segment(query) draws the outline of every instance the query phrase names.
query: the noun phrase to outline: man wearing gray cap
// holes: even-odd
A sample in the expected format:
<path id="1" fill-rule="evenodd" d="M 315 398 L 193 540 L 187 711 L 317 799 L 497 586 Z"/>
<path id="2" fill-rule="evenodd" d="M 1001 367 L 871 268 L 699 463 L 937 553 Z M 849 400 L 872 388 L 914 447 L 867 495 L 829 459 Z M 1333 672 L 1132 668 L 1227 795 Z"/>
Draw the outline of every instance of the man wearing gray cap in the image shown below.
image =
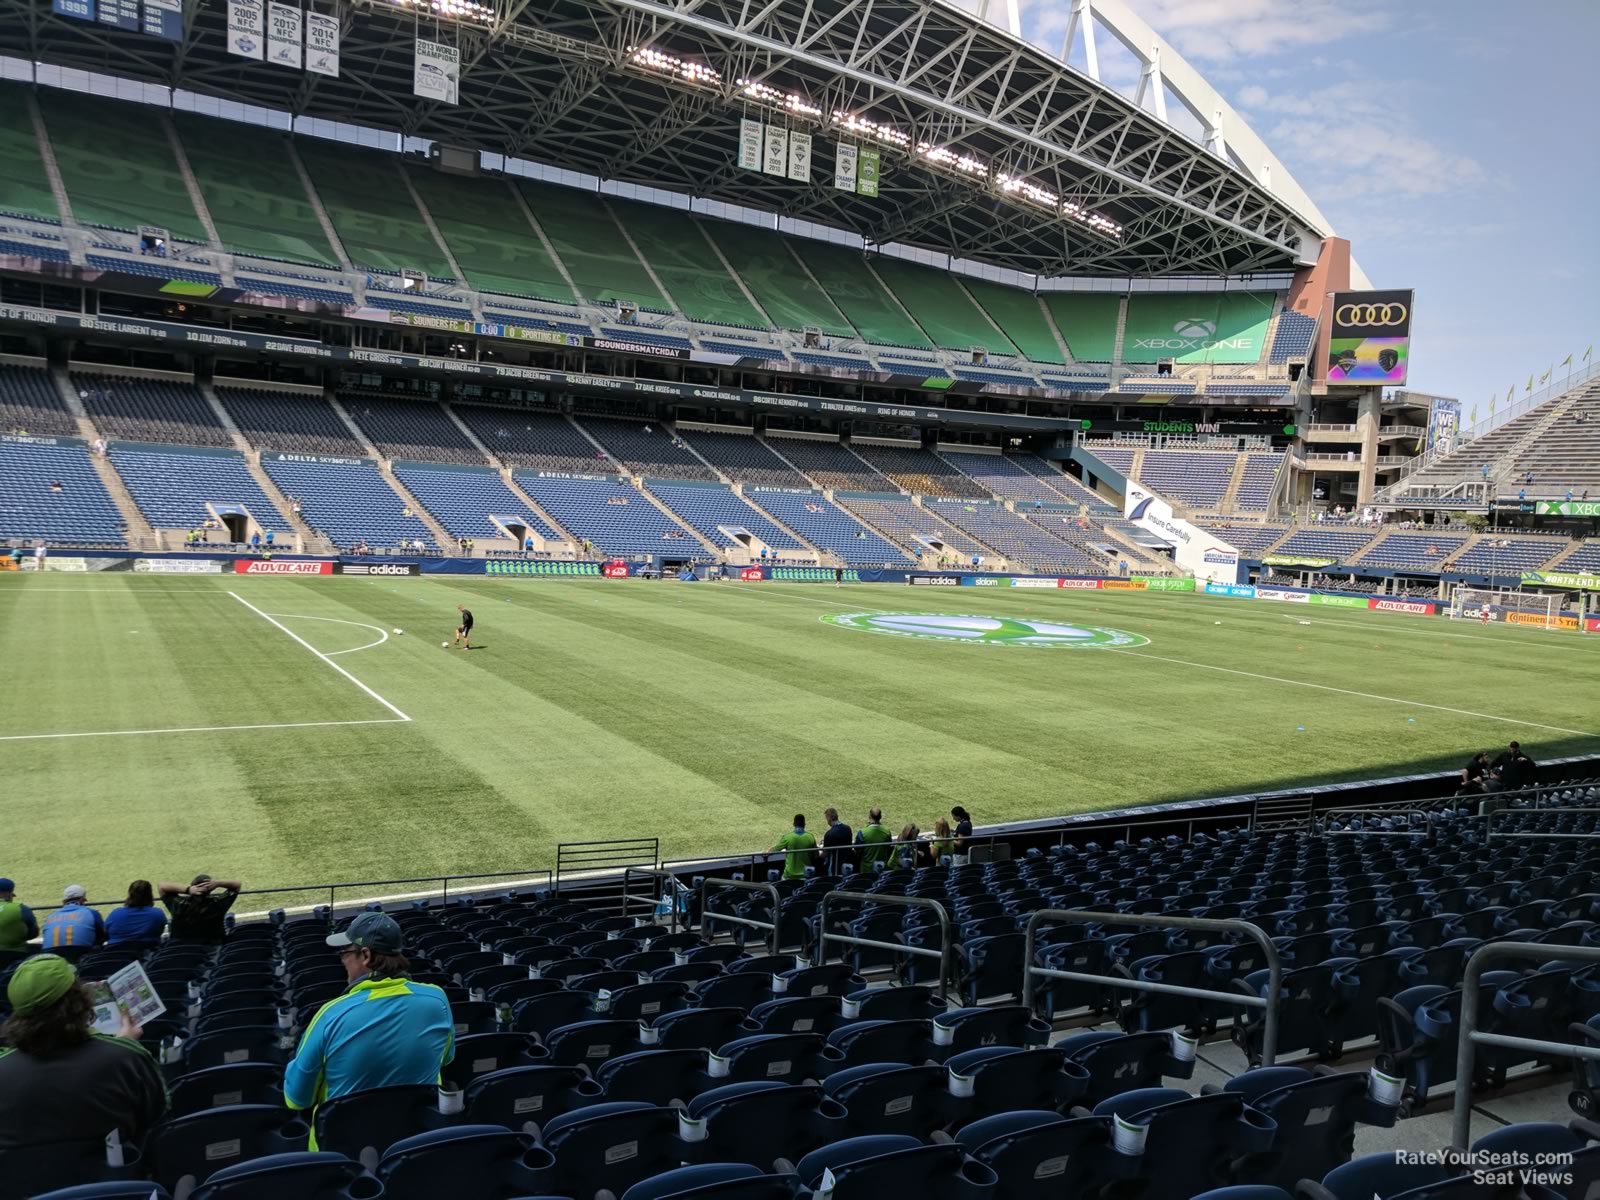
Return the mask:
<path id="1" fill-rule="evenodd" d="M 44 920 L 40 932 L 43 949 L 72 956 L 106 941 L 107 933 L 101 913 L 85 905 L 86 891 L 82 885 L 70 884 L 63 891 L 63 905 Z"/>
<path id="2" fill-rule="evenodd" d="M 442 988 L 408 979 L 400 925 L 386 913 L 365 911 L 325 941 L 336 949 L 351 985 L 345 994 L 323 1005 L 308 1024 L 284 1078 L 284 1095 L 289 1108 L 305 1109 L 350 1093 L 383 1086 L 438 1084 L 442 1067 L 454 1058 L 454 1025 L 448 1000 Z"/>

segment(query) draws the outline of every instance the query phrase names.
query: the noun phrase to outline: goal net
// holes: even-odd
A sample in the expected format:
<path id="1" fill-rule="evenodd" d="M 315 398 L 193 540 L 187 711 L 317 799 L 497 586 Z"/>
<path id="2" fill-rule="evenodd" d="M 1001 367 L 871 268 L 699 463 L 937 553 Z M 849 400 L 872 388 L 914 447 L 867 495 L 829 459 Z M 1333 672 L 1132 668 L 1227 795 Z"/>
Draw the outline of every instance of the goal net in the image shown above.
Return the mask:
<path id="1" fill-rule="evenodd" d="M 1562 608 L 1565 597 L 1562 593 L 1535 592 L 1512 589 L 1489 589 L 1458 585 L 1455 590 L 1449 610 L 1450 617 L 1456 619 L 1524 625 L 1549 629 L 1561 629 Z"/>

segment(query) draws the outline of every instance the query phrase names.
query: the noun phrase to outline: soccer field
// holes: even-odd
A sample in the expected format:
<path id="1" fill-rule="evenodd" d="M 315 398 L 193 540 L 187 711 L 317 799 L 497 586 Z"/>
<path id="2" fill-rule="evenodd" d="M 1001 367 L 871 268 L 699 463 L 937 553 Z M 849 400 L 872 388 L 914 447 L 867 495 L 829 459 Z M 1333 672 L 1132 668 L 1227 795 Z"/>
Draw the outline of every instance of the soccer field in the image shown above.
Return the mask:
<path id="1" fill-rule="evenodd" d="M 187 878 L 200 869 L 263 886 L 550 867 L 558 842 L 659 835 L 667 858 L 767 847 L 802 810 L 817 827 L 831 802 L 855 825 L 874 803 L 894 829 L 966 805 L 980 823 L 1460 765 L 1471 751 L 1519 738 L 1537 760 L 1600 749 L 1600 638 L 1426 618 L 1309 609 L 1197 596 L 930 588 L 451 577 L 409 579 L 81 576 L 0 577 L 0 760 L 9 804 L 0 867 L 27 900 L 49 904 L 66 882 L 84 883 L 95 898 L 119 897 L 131 878 Z M 459 603 L 476 612 L 478 649 L 446 651 Z M 1003 623 L 906 622 L 883 614 L 973 614 Z"/>

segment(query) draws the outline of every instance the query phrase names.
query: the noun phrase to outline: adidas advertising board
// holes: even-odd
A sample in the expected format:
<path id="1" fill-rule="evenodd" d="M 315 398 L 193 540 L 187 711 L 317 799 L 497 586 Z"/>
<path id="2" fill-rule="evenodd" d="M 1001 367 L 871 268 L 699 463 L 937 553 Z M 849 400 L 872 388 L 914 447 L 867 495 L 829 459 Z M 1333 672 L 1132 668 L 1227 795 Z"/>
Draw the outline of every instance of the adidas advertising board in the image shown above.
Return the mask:
<path id="1" fill-rule="evenodd" d="M 959 586 L 960 580 L 958 576 L 910 574 L 907 579 L 908 585 L 919 586 L 941 586 L 950 587 Z"/>
<path id="2" fill-rule="evenodd" d="M 415 563 L 378 563 L 374 564 L 356 563 L 341 563 L 336 566 L 336 573 L 349 576 L 414 576 L 420 574 L 420 566 Z"/>

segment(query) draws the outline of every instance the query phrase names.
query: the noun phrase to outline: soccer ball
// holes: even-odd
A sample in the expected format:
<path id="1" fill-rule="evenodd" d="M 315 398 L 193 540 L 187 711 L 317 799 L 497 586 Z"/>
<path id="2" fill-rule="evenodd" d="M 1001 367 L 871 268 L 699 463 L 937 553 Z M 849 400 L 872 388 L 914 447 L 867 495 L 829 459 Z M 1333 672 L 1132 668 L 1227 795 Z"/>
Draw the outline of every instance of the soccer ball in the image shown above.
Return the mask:
<path id="1" fill-rule="evenodd" d="M 448 648 L 450 644 L 446 641 L 441 643 L 441 648 Z"/>
<path id="2" fill-rule="evenodd" d="M 397 628 L 393 629 L 393 633 L 398 636 L 403 634 L 403 630 Z"/>

